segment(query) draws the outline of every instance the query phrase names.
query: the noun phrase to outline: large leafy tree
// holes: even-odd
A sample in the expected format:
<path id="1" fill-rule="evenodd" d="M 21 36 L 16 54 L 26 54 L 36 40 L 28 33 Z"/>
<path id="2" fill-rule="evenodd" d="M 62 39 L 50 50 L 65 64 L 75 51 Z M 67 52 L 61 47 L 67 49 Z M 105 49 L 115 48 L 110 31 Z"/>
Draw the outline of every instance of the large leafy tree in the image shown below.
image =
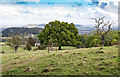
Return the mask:
<path id="1" fill-rule="evenodd" d="M 80 42 L 77 41 L 78 37 L 78 30 L 73 23 L 68 24 L 67 22 L 61 22 L 56 20 L 51 22 L 50 22 L 43 27 L 46 28 L 42 30 L 42 31 L 38 36 L 39 39 L 41 44 L 46 44 L 47 45 L 49 41 L 49 39 L 53 38 L 52 39 L 52 42 L 54 42 L 58 43 L 59 49 L 60 50 L 61 50 L 61 46 L 64 45 L 69 45 L 74 46 Z"/>

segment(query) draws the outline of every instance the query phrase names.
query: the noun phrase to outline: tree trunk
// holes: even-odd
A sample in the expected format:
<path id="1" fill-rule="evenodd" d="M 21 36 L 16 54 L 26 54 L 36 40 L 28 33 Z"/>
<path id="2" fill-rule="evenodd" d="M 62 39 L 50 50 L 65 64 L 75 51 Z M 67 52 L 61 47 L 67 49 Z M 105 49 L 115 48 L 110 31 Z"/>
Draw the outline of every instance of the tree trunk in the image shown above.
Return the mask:
<path id="1" fill-rule="evenodd" d="M 105 38 L 103 34 L 102 39 L 102 47 L 104 47 L 104 44 Z"/>
<path id="2" fill-rule="evenodd" d="M 59 45 L 59 49 L 57 50 L 62 50 L 61 47 L 61 45 Z"/>
<path id="3" fill-rule="evenodd" d="M 16 53 L 18 48 L 18 47 L 16 45 L 15 50 Z"/>

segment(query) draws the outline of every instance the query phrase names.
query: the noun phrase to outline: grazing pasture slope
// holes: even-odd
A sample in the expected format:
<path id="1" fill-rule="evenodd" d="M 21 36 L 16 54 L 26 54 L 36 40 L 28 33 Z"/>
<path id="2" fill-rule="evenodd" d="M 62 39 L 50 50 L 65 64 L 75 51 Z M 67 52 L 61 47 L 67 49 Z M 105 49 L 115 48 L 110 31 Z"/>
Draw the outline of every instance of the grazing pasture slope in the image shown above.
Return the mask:
<path id="1" fill-rule="evenodd" d="M 111 47 L 106 47 L 102 48 L 98 47 L 86 48 L 74 49 L 76 48 L 69 49 L 67 46 L 65 50 L 59 50 L 58 52 L 52 52 L 48 53 L 47 50 L 41 50 L 28 52 L 19 52 L 18 50 L 18 53 L 6 53 L 2 54 L 2 74 L 5 75 L 118 75 L 118 46 L 109 46 Z M 64 47 L 62 48 L 64 49 Z"/>

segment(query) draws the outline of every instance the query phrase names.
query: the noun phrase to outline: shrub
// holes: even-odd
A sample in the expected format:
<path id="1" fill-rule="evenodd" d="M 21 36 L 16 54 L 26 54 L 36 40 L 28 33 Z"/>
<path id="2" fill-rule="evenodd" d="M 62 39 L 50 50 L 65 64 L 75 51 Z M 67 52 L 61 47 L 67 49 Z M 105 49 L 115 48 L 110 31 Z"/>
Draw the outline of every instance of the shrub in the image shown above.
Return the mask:
<path id="1" fill-rule="evenodd" d="M 104 49 L 103 47 L 100 47 L 99 50 Z"/>
<path id="2" fill-rule="evenodd" d="M 32 49 L 30 44 L 28 43 L 27 43 L 24 49 L 30 51 Z"/>
<path id="3" fill-rule="evenodd" d="M 38 50 L 42 50 L 46 49 L 46 45 L 43 44 L 43 45 L 38 46 Z"/>
<path id="4" fill-rule="evenodd" d="M 118 41 L 117 39 L 113 39 L 111 43 L 112 45 L 116 45 Z"/>
<path id="5" fill-rule="evenodd" d="M 35 42 L 33 38 L 31 37 L 29 37 L 27 41 L 27 44 L 28 42 L 31 46 L 35 46 Z"/>
<path id="6" fill-rule="evenodd" d="M 76 45 L 76 48 L 81 48 L 82 43 L 80 42 L 79 41 Z"/>
<path id="7" fill-rule="evenodd" d="M 42 50 L 46 49 L 46 45 L 43 44 L 34 49 L 34 51 L 38 50 Z"/>

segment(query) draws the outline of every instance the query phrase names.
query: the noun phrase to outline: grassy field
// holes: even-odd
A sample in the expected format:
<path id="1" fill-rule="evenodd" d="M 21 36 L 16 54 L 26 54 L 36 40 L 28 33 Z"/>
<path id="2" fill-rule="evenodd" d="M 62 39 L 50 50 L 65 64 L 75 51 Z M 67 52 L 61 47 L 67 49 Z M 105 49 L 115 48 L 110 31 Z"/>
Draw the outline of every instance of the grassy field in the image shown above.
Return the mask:
<path id="1" fill-rule="evenodd" d="M 100 47 L 84 48 L 77 49 L 74 47 L 63 47 L 64 50 L 60 50 L 57 52 L 52 52 L 48 53 L 47 50 L 42 50 L 27 52 L 29 51 L 24 50 L 21 48 L 19 48 L 18 53 L 10 53 L 15 51 L 11 50 L 8 46 L 3 46 L 2 52 L 3 51 L 6 53 L 2 54 L 2 74 L 5 75 L 118 75 L 118 46 L 114 46 L 101 48 Z"/>
<path id="2" fill-rule="evenodd" d="M 2 46 L 2 50 L 0 50 L 0 52 L 3 51 L 5 53 L 14 53 L 15 52 L 10 46 L 6 45 L 4 46 Z M 76 47 L 68 46 L 62 46 L 62 49 L 65 50 L 71 50 L 76 49 Z M 18 48 L 18 53 L 24 52 L 28 52 L 28 50 L 24 50 L 24 47 L 26 46 L 22 46 Z M 36 47 L 32 47 L 32 48 L 31 52 L 35 52 L 32 50 L 36 48 Z M 46 47 L 46 52 L 48 52 L 47 49 Z M 57 49 L 58 49 L 58 48 L 57 47 Z M 38 49 L 38 51 L 39 51 L 39 50 Z"/>
<path id="3" fill-rule="evenodd" d="M 0 45 L 5 45 L 5 43 L 4 42 L 0 42 Z"/>

